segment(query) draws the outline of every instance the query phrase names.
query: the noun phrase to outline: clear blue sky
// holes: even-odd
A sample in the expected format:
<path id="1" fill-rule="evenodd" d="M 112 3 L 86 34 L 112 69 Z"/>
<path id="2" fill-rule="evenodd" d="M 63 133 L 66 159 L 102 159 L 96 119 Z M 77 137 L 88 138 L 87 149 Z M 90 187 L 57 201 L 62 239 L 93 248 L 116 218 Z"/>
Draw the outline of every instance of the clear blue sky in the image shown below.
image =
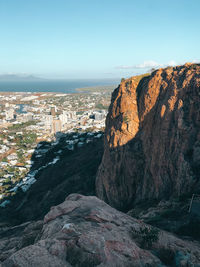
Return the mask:
<path id="1" fill-rule="evenodd" d="M 152 66 L 171 64 L 180 64 L 190 61 L 200 61 L 200 0 L 99 0 L 0 0 L 0 73 L 25 73 L 54 78 L 108 78 L 128 76 L 148 70 Z"/>

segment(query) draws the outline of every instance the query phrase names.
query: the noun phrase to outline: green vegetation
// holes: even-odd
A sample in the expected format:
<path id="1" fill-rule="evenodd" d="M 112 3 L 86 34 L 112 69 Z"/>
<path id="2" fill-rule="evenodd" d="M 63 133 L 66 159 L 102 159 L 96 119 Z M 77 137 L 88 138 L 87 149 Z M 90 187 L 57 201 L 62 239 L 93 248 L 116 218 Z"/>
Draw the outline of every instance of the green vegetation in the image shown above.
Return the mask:
<path id="1" fill-rule="evenodd" d="M 92 132 L 97 128 L 93 127 L 90 127 L 86 129 L 86 132 Z"/>
<path id="2" fill-rule="evenodd" d="M 118 86 L 116 85 L 110 85 L 108 86 L 103 86 L 89 87 L 81 88 L 77 88 L 76 91 L 81 92 L 86 92 L 90 93 L 95 92 L 111 92 Z"/>
<path id="3" fill-rule="evenodd" d="M 36 133 L 32 132 L 25 132 L 23 133 L 25 134 L 16 136 L 16 140 L 15 140 L 17 145 L 19 148 L 23 148 L 27 146 L 27 145 L 31 145 L 35 143 L 37 138 L 37 137 Z"/>
<path id="4" fill-rule="evenodd" d="M 23 142 L 26 144 L 34 144 L 32 143 L 36 142 L 37 137 L 36 133 L 30 132 L 28 132 L 24 134 L 23 138 Z"/>
<path id="5" fill-rule="evenodd" d="M 108 107 L 109 106 L 105 106 L 101 103 L 99 103 L 95 105 L 95 108 L 99 109 L 103 110 L 101 109 L 106 109 L 107 111 Z"/>
<path id="6" fill-rule="evenodd" d="M 83 111 L 79 111 L 78 110 L 77 115 L 81 115 L 85 112 Z"/>
<path id="7" fill-rule="evenodd" d="M 10 178 L 6 178 L 4 181 L 4 184 L 10 184 L 11 183 L 11 179 Z"/>
<path id="8" fill-rule="evenodd" d="M 78 101 L 78 105 L 81 106 L 85 105 L 84 104 L 82 101 Z"/>
<path id="9" fill-rule="evenodd" d="M 76 133 L 80 132 L 79 131 L 79 129 L 77 128 L 73 128 L 73 131 Z"/>
<path id="10" fill-rule="evenodd" d="M 12 126 L 8 127 L 8 130 L 12 130 L 10 131 L 15 130 L 20 130 L 28 126 L 32 125 L 36 125 L 37 121 L 32 121 L 34 120 L 26 122 L 19 124 L 13 124 Z"/>
<path id="11" fill-rule="evenodd" d="M 155 68 L 151 68 L 150 72 L 151 70 L 151 73 L 157 70 Z"/>
<path id="12" fill-rule="evenodd" d="M 2 162 L 8 162 L 7 157 L 4 157 L 2 160 Z"/>
<path id="13" fill-rule="evenodd" d="M 21 163 L 25 163 L 24 155 L 23 150 L 18 150 L 17 153 L 18 159 L 20 162 Z"/>
<path id="14" fill-rule="evenodd" d="M 142 78 L 150 76 L 150 73 L 146 73 L 144 74 L 139 75 L 135 76 L 134 75 L 135 80 L 134 78 L 135 82 L 139 83 L 141 79 L 144 79 Z"/>
<path id="15" fill-rule="evenodd" d="M 1 168 L 0 171 L 0 177 L 4 176 L 5 174 L 5 170 Z"/>
<path id="16" fill-rule="evenodd" d="M 8 165 L 7 170 L 9 173 L 13 173 L 15 170 L 15 168 L 11 166 L 9 166 Z"/>
<path id="17" fill-rule="evenodd" d="M 123 118 L 123 122 L 128 123 L 129 121 L 129 119 L 127 115 L 126 114 Z"/>
<path id="18" fill-rule="evenodd" d="M 133 230 L 133 237 L 137 239 L 138 239 L 139 243 L 140 243 L 141 247 L 148 249 L 152 248 L 153 243 L 157 241 L 158 241 L 159 235 L 159 230 L 150 226 L 143 226 L 138 230 Z"/>

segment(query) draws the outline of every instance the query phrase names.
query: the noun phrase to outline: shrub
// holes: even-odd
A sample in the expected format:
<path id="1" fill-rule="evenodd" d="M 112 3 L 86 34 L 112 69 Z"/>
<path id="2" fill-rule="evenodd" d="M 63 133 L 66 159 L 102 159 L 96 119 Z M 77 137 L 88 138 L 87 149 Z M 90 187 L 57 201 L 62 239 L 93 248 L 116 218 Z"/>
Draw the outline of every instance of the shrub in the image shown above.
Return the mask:
<path id="1" fill-rule="evenodd" d="M 4 157 L 2 160 L 2 162 L 8 162 L 7 157 Z"/>
<path id="2" fill-rule="evenodd" d="M 151 248 L 153 244 L 153 243 L 157 241 L 159 237 L 159 232 L 157 228 L 155 228 L 148 226 L 143 226 L 138 230 L 133 230 L 133 233 L 136 238 L 138 238 L 140 243 L 141 247 L 146 248 Z"/>
<path id="3" fill-rule="evenodd" d="M 123 118 L 123 121 L 126 123 L 130 122 L 129 121 L 129 119 L 127 115 L 126 114 Z"/>

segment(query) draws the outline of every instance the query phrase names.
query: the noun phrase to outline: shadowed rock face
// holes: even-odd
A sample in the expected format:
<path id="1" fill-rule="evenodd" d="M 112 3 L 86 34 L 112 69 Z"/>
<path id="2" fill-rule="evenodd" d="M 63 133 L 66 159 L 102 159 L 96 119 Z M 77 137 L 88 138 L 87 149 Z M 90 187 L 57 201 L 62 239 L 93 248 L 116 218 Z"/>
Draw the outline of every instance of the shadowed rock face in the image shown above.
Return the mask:
<path id="1" fill-rule="evenodd" d="M 149 248 L 145 243 L 150 235 L 143 235 L 140 229 L 151 229 L 151 227 L 146 225 L 142 222 L 112 208 L 104 202 L 95 197 L 71 194 L 64 202 L 57 206 L 51 208 L 51 209 L 44 219 L 42 228 L 33 242 L 20 247 L 21 241 L 21 235 L 19 238 L 19 244 L 16 243 L 15 250 L 4 254 L 7 259 L 2 262 L 2 267 L 19 266 L 17 267 L 46 266 L 65 266 L 90 267 L 99 266 L 112 267 L 163 266 L 181 266 L 197 266 L 200 261 L 200 249 L 199 245 L 188 241 L 184 241 L 166 232 L 162 231 L 158 232 L 156 238 Z M 38 223 L 30 224 L 22 231 L 26 241 L 28 229 L 32 234 L 35 227 L 42 224 L 39 221 Z M 11 248 L 12 241 L 17 239 L 11 238 L 7 240 L 5 238 L 1 240 L 0 255 L 5 244 L 7 249 Z"/>
<path id="2" fill-rule="evenodd" d="M 96 190 L 99 197 L 118 209 L 127 210 L 137 203 L 143 201 L 154 199 L 167 199 L 197 192 L 200 192 L 200 65 L 186 63 L 185 65 L 172 68 L 160 69 L 145 77 L 138 82 L 136 77 L 131 78 L 121 82 L 119 86 L 113 93 L 110 107 L 106 122 L 106 128 L 104 144 L 104 155 L 98 171 L 96 183 Z"/>

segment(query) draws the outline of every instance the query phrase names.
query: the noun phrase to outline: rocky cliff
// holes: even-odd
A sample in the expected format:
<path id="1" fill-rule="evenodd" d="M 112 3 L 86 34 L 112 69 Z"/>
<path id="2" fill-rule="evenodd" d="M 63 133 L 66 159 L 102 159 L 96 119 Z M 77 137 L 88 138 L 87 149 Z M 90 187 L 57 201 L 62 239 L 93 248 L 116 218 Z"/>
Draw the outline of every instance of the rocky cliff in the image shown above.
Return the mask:
<path id="1" fill-rule="evenodd" d="M 113 92 L 109 111 L 106 122 L 105 138 L 104 143 L 104 155 L 98 171 L 96 183 L 97 195 L 108 203 L 117 208 L 123 210 L 127 210 L 132 207 L 135 203 L 155 199 L 159 200 L 193 193 L 200 192 L 200 65 L 187 63 L 183 66 L 171 67 L 154 71 L 151 75 L 144 77 L 140 80 L 136 76 L 122 81 L 118 88 Z"/>
<path id="2" fill-rule="evenodd" d="M 200 258 L 200 249 L 199 244 L 182 240 L 169 233 L 159 230 L 112 208 L 104 202 L 93 196 L 83 196 L 79 194 L 71 194 L 64 202 L 57 206 L 52 207 L 50 211 L 45 216 L 43 221 L 31 222 L 15 227 L 6 229 L 0 229 L 0 266 L 5 267 L 12 267 L 16 266 L 21 267 L 43 266 L 56 267 L 70 266 L 83 267 L 92 267 L 96 266 L 107 267 L 143 267 L 147 266 L 151 267 L 160 266 L 199 266 Z"/>

